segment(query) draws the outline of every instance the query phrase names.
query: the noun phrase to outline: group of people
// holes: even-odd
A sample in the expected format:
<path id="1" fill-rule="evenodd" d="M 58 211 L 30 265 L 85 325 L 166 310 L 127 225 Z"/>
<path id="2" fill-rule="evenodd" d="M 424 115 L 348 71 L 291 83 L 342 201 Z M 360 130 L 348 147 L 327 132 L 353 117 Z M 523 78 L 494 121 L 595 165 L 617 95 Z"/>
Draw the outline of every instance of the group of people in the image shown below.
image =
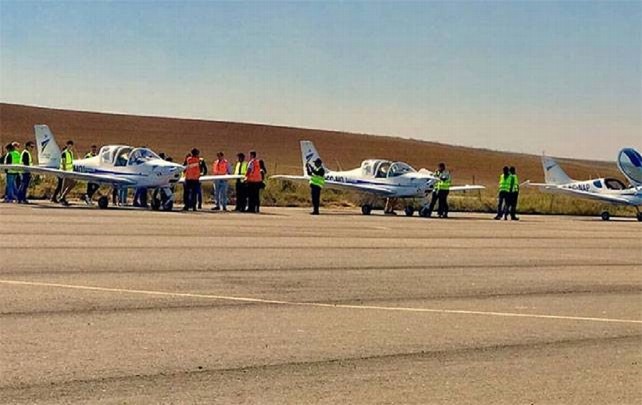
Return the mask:
<path id="1" fill-rule="evenodd" d="M 265 186 L 265 177 L 267 173 L 266 165 L 262 159 L 258 159 L 256 151 L 250 151 L 248 161 L 244 153 L 238 153 L 236 162 L 233 167 L 225 157 L 223 152 L 217 152 L 217 158 L 212 165 L 212 174 L 221 176 L 228 175 L 237 175 L 242 177 L 236 179 L 235 187 L 236 201 L 235 211 L 255 213 L 260 212 L 260 192 Z M 202 191 L 200 178 L 207 174 L 207 166 L 198 149 L 194 148 L 186 157 L 183 164 L 186 168 L 184 173 L 185 179 L 183 199 L 184 203 L 183 211 L 202 209 Z M 228 199 L 228 180 L 224 179 L 214 180 L 214 206 L 211 210 L 220 211 L 227 211 Z"/>
<path id="2" fill-rule="evenodd" d="M 28 203 L 27 196 L 28 189 L 31 182 L 31 173 L 21 173 L 16 170 L 7 170 L 6 175 L 6 186 L 4 202 Z M 9 143 L 5 147 L 6 151 L 2 158 L 2 163 L 9 165 L 24 165 L 29 166 L 33 164 L 32 153 L 34 146 L 34 142 L 28 141 L 25 145 L 24 149 L 20 152 L 20 143 L 16 142 Z"/>
<path id="3" fill-rule="evenodd" d="M 516 215 L 519 193 L 519 182 L 515 167 L 504 166 L 502 173 L 499 178 L 498 197 L 498 204 L 497 213 L 494 219 L 499 220 L 503 219 L 507 221 L 509 214 L 512 220 L 520 220 Z"/>

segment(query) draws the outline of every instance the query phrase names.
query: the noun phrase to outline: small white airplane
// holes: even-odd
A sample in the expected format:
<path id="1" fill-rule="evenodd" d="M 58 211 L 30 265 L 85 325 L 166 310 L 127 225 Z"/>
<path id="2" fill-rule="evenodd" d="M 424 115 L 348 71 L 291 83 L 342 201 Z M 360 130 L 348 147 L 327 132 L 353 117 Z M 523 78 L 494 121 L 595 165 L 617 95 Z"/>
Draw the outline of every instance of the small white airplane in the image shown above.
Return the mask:
<path id="1" fill-rule="evenodd" d="M 180 164 L 165 161 L 148 148 L 123 145 L 111 145 L 103 146 L 95 157 L 73 160 L 74 171 L 66 171 L 60 170 L 61 151 L 56 143 L 52 133 L 47 125 L 34 125 L 38 156 L 38 166 L 10 165 L 0 165 L 0 170 L 10 169 L 22 172 L 28 172 L 66 178 L 100 184 L 105 184 L 135 188 L 142 187 L 161 190 L 156 197 L 152 199 L 152 209 L 171 211 L 173 204 L 173 195 L 170 185 L 185 182 L 181 175 L 186 167 Z M 237 175 L 211 175 L 201 176 L 200 181 L 226 180 L 236 179 L 244 177 Z M 98 198 L 98 207 L 107 208 L 110 199 L 104 195 Z"/>
<path id="2" fill-rule="evenodd" d="M 425 199 L 432 192 L 437 180 L 433 172 L 425 169 L 416 170 L 406 163 L 398 161 L 395 162 L 381 159 L 369 159 L 362 162 L 360 167 L 347 171 L 330 171 L 324 164 L 326 186 L 336 188 L 355 191 L 375 196 L 375 198 L 396 199 Z M 312 142 L 304 140 L 300 142 L 303 169 L 303 175 L 275 175 L 270 178 L 307 182 L 311 179 L 306 170 L 306 165 L 321 157 Z M 485 189 L 485 186 L 473 185 L 465 185 L 463 186 L 451 186 L 450 191 L 464 191 Z M 361 209 L 364 215 L 369 215 L 373 208 L 372 201 L 362 203 Z M 412 216 L 417 208 L 410 202 L 404 209 L 406 216 Z M 427 205 L 423 204 L 419 209 L 419 215 L 424 216 L 428 214 Z"/>
<path id="3" fill-rule="evenodd" d="M 630 183 L 628 187 L 618 179 L 610 178 L 601 178 L 592 180 L 580 181 L 571 179 L 557 163 L 554 159 L 542 155 L 542 163 L 545 175 L 545 183 L 536 183 L 526 182 L 527 185 L 537 187 L 542 191 L 555 194 L 563 194 L 583 198 L 591 199 L 615 205 L 633 206 L 636 210 L 638 221 L 642 221 L 642 214 L 639 207 L 642 203 L 642 156 L 634 148 L 624 148 L 619 152 L 617 162 L 618 168 Z M 606 221 L 610 219 L 610 213 L 606 210 L 601 213 L 601 218 Z"/>

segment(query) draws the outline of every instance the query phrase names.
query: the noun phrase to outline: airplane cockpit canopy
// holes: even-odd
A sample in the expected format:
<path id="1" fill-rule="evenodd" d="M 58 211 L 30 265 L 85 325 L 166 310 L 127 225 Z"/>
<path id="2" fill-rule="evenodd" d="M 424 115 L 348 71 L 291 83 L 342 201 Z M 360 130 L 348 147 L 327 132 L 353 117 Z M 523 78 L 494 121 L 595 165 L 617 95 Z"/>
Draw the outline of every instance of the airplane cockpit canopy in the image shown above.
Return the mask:
<path id="1" fill-rule="evenodd" d="M 622 190 L 626 189 L 626 185 L 619 180 L 618 179 L 610 178 L 605 178 L 604 180 L 604 184 L 607 189 L 612 190 Z"/>
<path id="2" fill-rule="evenodd" d="M 370 176 L 380 178 L 396 177 L 409 172 L 415 172 L 415 169 L 403 162 L 393 162 L 386 160 L 364 160 L 361 165 L 362 172 L 364 176 Z"/>
<path id="3" fill-rule="evenodd" d="M 115 166 L 138 165 L 153 159 L 160 159 L 160 157 L 148 148 L 134 148 L 129 146 L 119 145 L 110 145 L 108 146 L 104 146 L 100 149 L 99 154 L 102 164 L 111 164 Z"/>
<path id="4" fill-rule="evenodd" d="M 624 176 L 635 186 L 642 185 L 642 156 L 635 149 L 629 148 L 624 148 L 618 153 L 617 165 Z"/>
<path id="5" fill-rule="evenodd" d="M 411 172 L 415 172 L 416 170 L 412 167 L 406 163 L 402 162 L 394 162 L 390 167 L 388 171 L 388 177 L 394 177 L 402 175 Z"/>
<path id="6" fill-rule="evenodd" d="M 129 158 L 128 165 L 139 165 L 148 161 L 156 159 L 161 159 L 159 156 L 149 149 L 145 148 L 137 148 L 130 152 Z"/>

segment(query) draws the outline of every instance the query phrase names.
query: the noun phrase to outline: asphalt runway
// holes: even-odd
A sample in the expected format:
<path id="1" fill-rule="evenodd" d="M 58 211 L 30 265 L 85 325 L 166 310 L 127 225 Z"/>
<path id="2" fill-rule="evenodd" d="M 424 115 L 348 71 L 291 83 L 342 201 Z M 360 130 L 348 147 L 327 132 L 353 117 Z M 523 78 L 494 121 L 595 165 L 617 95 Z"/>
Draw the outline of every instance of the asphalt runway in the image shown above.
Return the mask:
<path id="1" fill-rule="evenodd" d="M 493 221 L 488 215 L 454 213 L 451 220 L 359 215 L 356 210 L 326 211 L 320 217 L 310 217 L 304 209 L 265 208 L 262 215 L 226 213 L 166 213 L 121 209 L 101 210 L 76 206 L 69 209 L 50 205 L 0 205 L 1 230 L 0 237 L 0 403 L 256 403 L 260 404 L 349 403 L 637 404 L 642 402 L 642 227 L 634 218 L 605 222 L 595 218 L 523 216 L 520 222 Z"/>

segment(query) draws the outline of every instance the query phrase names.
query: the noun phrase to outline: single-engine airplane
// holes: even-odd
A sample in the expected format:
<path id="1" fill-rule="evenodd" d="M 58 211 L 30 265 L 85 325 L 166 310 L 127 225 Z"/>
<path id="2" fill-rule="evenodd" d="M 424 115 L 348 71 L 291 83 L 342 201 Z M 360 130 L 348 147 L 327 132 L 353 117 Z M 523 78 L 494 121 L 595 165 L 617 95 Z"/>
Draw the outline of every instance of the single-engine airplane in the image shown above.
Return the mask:
<path id="1" fill-rule="evenodd" d="M 624 148 L 618 153 L 617 166 L 630 183 L 628 187 L 618 179 L 610 178 L 601 178 L 592 180 L 580 181 L 574 180 L 569 177 L 554 159 L 542 155 L 542 161 L 545 177 L 545 183 L 537 183 L 525 182 L 529 186 L 538 187 L 541 191 L 556 194 L 564 194 L 581 198 L 591 199 L 615 205 L 633 206 L 637 212 L 637 220 L 642 222 L 642 214 L 639 207 L 642 203 L 642 156 L 634 148 Z M 610 219 L 610 213 L 606 210 L 601 213 L 601 218 L 606 221 Z"/>
<path id="2" fill-rule="evenodd" d="M 66 171 L 60 170 L 61 151 L 55 141 L 54 136 L 47 125 L 34 125 L 38 156 L 38 166 L 10 165 L 0 165 L 0 170 L 7 169 L 66 178 L 100 184 L 105 184 L 135 188 L 142 187 L 159 190 L 159 193 L 153 193 L 152 209 L 170 211 L 173 205 L 173 195 L 170 185 L 185 181 L 180 176 L 186 167 L 176 163 L 165 161 L 148 148 L 123 145 L 109 145 L 103 146 L 95 157 L 73 160 L 73 171 Z M 244 176 L 232 175 L 211 175 L 201 176 L 200 181 L 227 180 L 242 178 Z M 98 206 L 103 209 L 108 207 L 109 201 L 108 196 L 101 196 L 98 200 Z"/>
<path id="3" fill-rule="evenodd" d="M 376 198 L 395 199 L 424 199 L 432 192 L 437 179 L 432 171 L 424 169 L 416 170 L 405 162 L 376 159 L 369 159 L 362 162 L 360 167 L 346 171 L 331 171 L 324 166 L 326 186 L 336 188 L 355 191 L 375 196 Z M 270 178 L 307 182 L 310 178 L 306 171 L 306 165 L 310 162 L 314 162 L 320 155 L 311 141 L 303 140 L 300 144 L 303 167 L 303 175 L 274 175 Z M 464 191 L 485 189 L 485 187 L 477 185 L 465 185 L 463 186 L 451 186 L 450 191 Z M 369 215 L 373 208 L 372 202 L 364 202 L 361 207 L 363 215 Z M 417 208 L 410 202 L 405 207 L 404 211 L 407 216 L 412 216 Z M 428 210 L 425 204 L 418 209 L 420 216 L 427 216 Z"/>

